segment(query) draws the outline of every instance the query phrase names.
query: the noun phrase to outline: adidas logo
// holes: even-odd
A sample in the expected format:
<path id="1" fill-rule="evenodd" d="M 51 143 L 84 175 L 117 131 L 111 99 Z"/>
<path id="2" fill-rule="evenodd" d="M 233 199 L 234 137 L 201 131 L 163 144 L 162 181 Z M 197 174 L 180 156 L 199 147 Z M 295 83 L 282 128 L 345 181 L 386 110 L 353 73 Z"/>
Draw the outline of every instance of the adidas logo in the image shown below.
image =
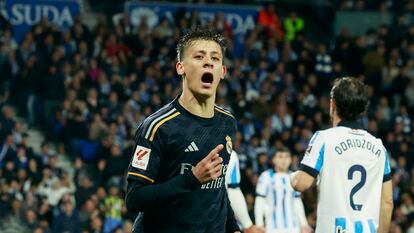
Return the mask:
<path id="1" fill-rule="evenodd" d="M 190 152 L 199 151 L 199 150 L 198 148 L 194 142 L 195 141 L 192 141 L 189 146 L 185 149 L 185 152 Z"/>

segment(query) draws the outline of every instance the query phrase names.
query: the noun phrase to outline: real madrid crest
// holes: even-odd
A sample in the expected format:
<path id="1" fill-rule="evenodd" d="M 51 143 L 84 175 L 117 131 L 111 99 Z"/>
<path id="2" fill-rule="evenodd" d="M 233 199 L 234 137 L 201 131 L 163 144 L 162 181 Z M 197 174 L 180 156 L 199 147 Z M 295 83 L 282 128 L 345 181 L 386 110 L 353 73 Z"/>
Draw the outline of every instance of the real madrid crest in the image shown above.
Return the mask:
<path id="1" fill-rule="evenodd" d="M 226 140 L 226 149 L 229 154 L 231 154 L 232 150 L 232 142 L 231 137 L 227 135 L 225 138 Z"/>

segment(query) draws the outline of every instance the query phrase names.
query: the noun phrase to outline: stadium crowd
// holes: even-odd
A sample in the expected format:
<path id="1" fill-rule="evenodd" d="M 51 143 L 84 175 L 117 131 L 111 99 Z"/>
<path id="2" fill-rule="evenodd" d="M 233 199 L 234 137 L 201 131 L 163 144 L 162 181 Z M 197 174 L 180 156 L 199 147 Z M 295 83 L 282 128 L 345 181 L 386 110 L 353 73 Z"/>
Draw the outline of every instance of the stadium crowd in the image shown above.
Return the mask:
<path id="1" fill-rule="evenodd" d="M 0 211 L 1 228 L 6 228 L 13 224 L 21 232 L 130 232 L 135 215 L 127 212 L 124 203 L 125 174 L 134 145 L 134 135 L 137 125 L 146 117 L 180 93 L 181 81 L 175 70 L 176 56 L 175 45 L 183 30 L 202 23 L 194 11 L 190 16 L 176 15 L 174 23 L 164 18 L 153 28 L 149 28 L 144 17 L 138 27 L 131 26 L 127 15 L 115 24 L 102 15 L 96 27 L 91 29 L 83 24 L 79 15 L 70 30 L 61 31 L 44 19 L 32 28 L 20 43 L 15 42 L 9 23 L 2 19 L 0 26 Z M 282 17 L 277 15 L 274 6 L 260 10 L 255 28 L 246 34 L 241 51 L 233 45 L 233 30 L 219 13 L 209 24 L 224 34 L 230 40 L 225 62 L 228 67 L 228 75 L 218 88 L 217 105 L 232 111 L 238 121 L 238 132 L 233 144 L 239 156 L 242 173 L 242 187 L 252 218 L 256 182 L 260 173 L 269 168 L 270 158 L 277 149 L 286 145 L 293 153 L 292 171 L 296 169 L 313 132 L 329 127 L 329 92 L 332 81 L 337 77 L 351 75 L 364 81 L 369 87 L 370 104 L 367 119 L 362 119 L 370 132 L 381 138 L 389 151 L 393 182 L 395 207 L 391 232 L 414 232 L 414 143 L 414 25 L 402 14 L 397 16 L 393 24 L 381 26 L 362 35 L 351 35 L 344 27 L 331 45 L 310 40 L 306 33 L 306 21 L 293 11 Z M 309 223 L 314 225 L 316 216 L 316 192 L 305 192 L 303 196 Z M 34 152 L 26 131 L 30 128 L 40 129 L 47 137 L 39 152 Z M 57 165 L 58 157 L 67 155 L 76 171 L 73 177 L 64 168 Z"/>

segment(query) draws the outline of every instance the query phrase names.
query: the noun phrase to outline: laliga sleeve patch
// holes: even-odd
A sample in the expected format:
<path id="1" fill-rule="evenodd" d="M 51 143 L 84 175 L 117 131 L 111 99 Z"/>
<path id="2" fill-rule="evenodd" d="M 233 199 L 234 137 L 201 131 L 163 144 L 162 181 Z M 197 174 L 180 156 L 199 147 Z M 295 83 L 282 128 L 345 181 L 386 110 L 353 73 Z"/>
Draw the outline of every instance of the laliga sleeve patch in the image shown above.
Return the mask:
<path id="1" fill-rule="evenodd" d="M 137 145 L 136 149 L 135 150 L 133 159 L 132 164 L 132 166 L 139 169 L 146 170 L 148 165 L 151 149 L 141 146 Z"/>
<path id="2" fill-rule="evenodd" d="M 312 149 L 312 145 L 308 145 L 308 146 L 305 152 L 305 156 L 311 155 L 310 154 L 310 153 Z"/>

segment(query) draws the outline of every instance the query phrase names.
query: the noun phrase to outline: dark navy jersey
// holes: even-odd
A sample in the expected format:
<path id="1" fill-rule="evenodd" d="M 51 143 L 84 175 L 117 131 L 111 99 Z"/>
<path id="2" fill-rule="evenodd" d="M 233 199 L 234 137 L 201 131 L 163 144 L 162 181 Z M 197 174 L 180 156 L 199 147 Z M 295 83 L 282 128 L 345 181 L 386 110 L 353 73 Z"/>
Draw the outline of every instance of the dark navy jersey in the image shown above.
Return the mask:
<path id="1" fill-rule="evenodd" d="M 203 118 L 192 114 L 181 106 L 176 98 L 175 100 L 144 120 L 137 130 L 136 137 L 136 144 L 133 156 L 129 165 L 127 178 L 129 183 L 133 182 L 142 185 L 152 185 L 161 184 L 180 176 L 188 175 L 193 167 L 205 157 L 219 144 L 223 144 L 225 148 L 218 153 L 223 159 L 222 175 L 217 179 L 202 185 L 197 186 L 191 191 L 177 197 L 156 201 L 146 208 L 139 210 L 144 212 L 142 223 L 144 227 L 144 232 L 191 232 L 216 233 L 225 232 L 229 203 L 225 186 L 225 176 L 232 149 L 232 140 L 236 131 L 236 120 L 228 111 L 216 106 L 213 118 Z"/>

